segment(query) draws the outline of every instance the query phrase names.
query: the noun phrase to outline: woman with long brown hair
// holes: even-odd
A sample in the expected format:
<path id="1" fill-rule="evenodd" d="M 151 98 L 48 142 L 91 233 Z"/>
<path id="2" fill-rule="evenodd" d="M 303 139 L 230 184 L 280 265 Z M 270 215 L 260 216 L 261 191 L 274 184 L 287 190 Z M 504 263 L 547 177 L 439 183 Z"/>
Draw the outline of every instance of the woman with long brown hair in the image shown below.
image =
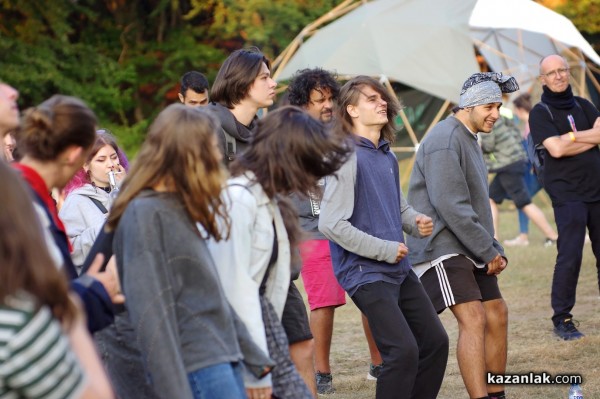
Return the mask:
<path id="1" fill-rule="evenodd" d="M 221 241 L 211 240 L 209 246 L 218 268 L 220 278 L 228 299 L 247 327 L 254 341 L 277 362 L 271 378 L 256 379 L 249 375 L 245 376 L 246 386 L 256 388 L 250 395 L 250 399 L 270 398 L 271 388 L 273 396 L 279 398 L 313 398 L 290 359 L 287 340 L 281 324 L 281 318 L 290 282 L 291 268 L 297 261 L 292 259 L 301 234 L 297 213 L 288 196 L 292 193 L 318 192 L 317 181 L 323 177 L 334 173 L 346 159 L 351 148 L 346 138 L 330 134 L 321 122 L 314 119 L 299 108 L 288 106 L 269 113 L 264 119 L 260 120 L 247 149 L 230 165 L 232 176 L 223 195 L 227 202 L 227 209 L 231 218 L 231 237 Z"/>
<path id="2" fill-rule="evenodd" d="M 113 398 L 109 383 L 85 326 L 85 317 L 80 309 L 69 295 L 67 283 L 60 271 L 56 268 L 45 246 L 42 230 L 25 187 L 16 174 L 4 163 L 0 161 L 0 177 L 4 190 L 0 200 L 0 258 L 2 262 L 0 269 L 0 397 L 38 398 L 43 397 L 70 398 Z"/>
<path id="3" fill-rule="evenodd" d="M 219 122 L 205 110 L 174 103 L 161 112 L 153 123 L 112 209 L 108 221 L 108 231 L 114 231 L 113 245 L 126 298 L 126 312 L 117 315 L 115 325 L 102 333 L 106 364 L 120 399 L 137 398 L 154 398 L 236 399 L 245 397 L 241 371 L 243 359 L 249 368 L 254 365 L 259 376 L 270 369 L 271 360 L 255 346 L 250 345 L 256 358 L 250 358 L 244 350 L 244 340 L 248 341 L 247 332 L 228 303 L 219 281 L 216 269 L 205 243 L 206 239 L 222 240 L 227 234 L 228 219 L 219 196 L 226 175 L 216 133 Z"/>

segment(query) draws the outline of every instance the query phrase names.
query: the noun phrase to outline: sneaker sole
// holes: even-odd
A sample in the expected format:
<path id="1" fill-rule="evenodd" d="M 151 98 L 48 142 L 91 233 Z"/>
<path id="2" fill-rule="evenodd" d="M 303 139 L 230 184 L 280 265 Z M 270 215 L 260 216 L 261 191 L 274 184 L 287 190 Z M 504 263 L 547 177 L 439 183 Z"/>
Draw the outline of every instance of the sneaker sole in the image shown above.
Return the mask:
<path id="1" fill-rule="evenodd" d="M 323 392 L 317 392 L 319 396 L 320 395 L 330 395 L 335 393 L 335 389 L 331 390 L 330 390 Z"/>
<path id="2" fill-rule="evenodd" d="M 366 379 L 370 381 L 377 381 L 377 377 L 372 376 L 370 373 L 367 373 L 367 375 Z"/>
<path id="3" fill-rule="evenodd" d="M 585 338 L 585 335 L 583 334 L 577 336 L 569 337 L 564 337 L 560 335 L 556 332 L 554 332 L 555 337 L 559 339 L 557 340 L 564 341 L 573 341 Z"/>

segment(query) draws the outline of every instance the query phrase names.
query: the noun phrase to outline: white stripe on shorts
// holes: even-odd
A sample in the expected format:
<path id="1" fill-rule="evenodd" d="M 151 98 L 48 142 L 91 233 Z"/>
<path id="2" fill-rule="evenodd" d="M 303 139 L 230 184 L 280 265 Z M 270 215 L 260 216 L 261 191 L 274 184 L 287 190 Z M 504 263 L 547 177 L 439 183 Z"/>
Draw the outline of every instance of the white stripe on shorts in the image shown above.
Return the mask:
<path id="1" fill-rule="evenodd" d="M 453 293 L 452 294 L 452 289 L 447 276 L 446 271 L 443 265 L 443 261 L 434 266 L 437 274 L 439 283 L 445 306 L 448 307 L 452 306 L 456 304 Z"/>

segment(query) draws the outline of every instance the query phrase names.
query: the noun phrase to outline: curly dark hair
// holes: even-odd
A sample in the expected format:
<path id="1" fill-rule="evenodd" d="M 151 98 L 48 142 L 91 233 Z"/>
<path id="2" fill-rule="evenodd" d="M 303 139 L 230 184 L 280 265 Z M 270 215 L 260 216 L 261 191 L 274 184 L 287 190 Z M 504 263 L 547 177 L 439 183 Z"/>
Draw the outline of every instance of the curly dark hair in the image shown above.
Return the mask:
<path id="1" fill-rule="evenodd" d="M 290 82 L 288 89 L 289 102 L 292 105 L 304 107 L 309 103 L 311 91 L 317 89 L 330 89 L 333 99 L 336 100 L 339 94 L 340 86 L 336 80 L 337 76 L 335 74 L 320 68 L 315 68 L 313 69 L 305 69 L 297 71 Z"/>

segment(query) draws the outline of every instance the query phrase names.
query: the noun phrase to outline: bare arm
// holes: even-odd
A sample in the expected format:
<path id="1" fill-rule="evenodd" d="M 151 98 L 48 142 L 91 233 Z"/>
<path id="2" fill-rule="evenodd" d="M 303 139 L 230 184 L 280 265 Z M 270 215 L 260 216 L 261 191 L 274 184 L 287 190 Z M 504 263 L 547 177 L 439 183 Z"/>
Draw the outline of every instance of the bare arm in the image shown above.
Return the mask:
<path id="1" fill-rule="evenodd" d="M 543 145 L 554 158 L 559 158 L 567 156 L 573 156 L 584 152 L 600 144 L 600 118 L 597 118 L 592 128 L 587 130 L 567 133 L 561 135 L 548 138 L 544 140 Z M 571 134 L 572 134 L 576 141 L 573 141 Z"/>

